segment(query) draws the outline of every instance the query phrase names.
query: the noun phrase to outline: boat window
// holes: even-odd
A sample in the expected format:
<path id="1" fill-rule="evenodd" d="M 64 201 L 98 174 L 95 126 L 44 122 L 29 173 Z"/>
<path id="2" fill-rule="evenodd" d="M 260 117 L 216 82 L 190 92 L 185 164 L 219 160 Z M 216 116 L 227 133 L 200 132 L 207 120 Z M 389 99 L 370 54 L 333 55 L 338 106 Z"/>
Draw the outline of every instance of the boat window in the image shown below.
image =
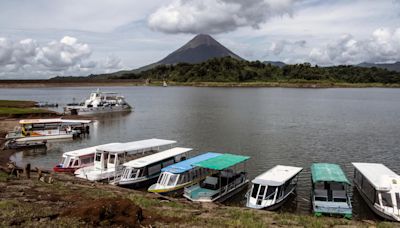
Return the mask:
<path id="1" fill-rule="evenodd" d="M 162 163 L 162 167 L 166 167 L 170 165 L 174 164 L 174 160 L 172 159 L 170 160 L 168 160 Z"/>
<path id="2" fill-rule="evenodd" d="M 253 186 L 253 190 L 251 196 L 252 198 L 256 198 L 257 196 L 257 195 L 259 188 L 260 185 L 258 184 L 254 184 Z"/>
<path id="3" fill-rule="evenodd" d="M 154 164 L 156 165 L 149 166 L 148 169 L 148 175 L 150 176 L 160 172 L 161 170 L 161 164 Z"/>
<path id="4" fill-rule="evenodd" d="M 68 167 L 72 167 L 74 159 L 70 159 L 70 161 Z"/>
<path id="5" fill-rule="evenodd" d="M 82 158 L 81 161 L 82 164 L 89 164 L 93 162 L 93 157 L 85 157 L 87 158 Z"/>
<path id="6" fill-rule="evenodd" d="M 177 175 L 171 175 L 170 177 L 167 185 L 170 186 L 176 185 L 175 184 L 175 183 L 177 179 Z"/>
<path id="7" fill-rule="evenodd" d="M 116 158 L 115 154 L 110 154 L 109 158 L 109 162 L 110 164 L 114 164 L 115 160 L 115 156 Z"/>
<path id="8" fill-rule="evenodd" d="M 130 172 L 130 177 L 131 179 L 135 179 L 137 176 L 138 170 L 134 169 L 133 168 Z"/>
<path id="9" fill-rule="evenodd" d="M 396 201 L 398 210 L 399 208 L 400 210 L 400 193 L 395 193 Z"/>
<path id="10" fill-rule="evenodd" d="M 126 168 L 125 168 L 122 175 L 122 178 L 127 179 L 129 176 L 130 169 Z"/>
<path id="11" fill-rule="evenodd" d="M 184 174 L 182 175 L 180 175 L 178 182 L 178 184 L 181 184 L 186 183 L 186 176 L 188 175 Z"/>
<path id="12" fill-rule="evenodd" d="M 277 187 L 275 186 L 268 186 L 266 196 L 267 197 L 274 193 L 275 193 Z"/>
<path id="13" fill-rule="evenodd" d="M 63 164 L 64 165 L 66 161 L 66 158 L 64 157 L 62 157 L 61 164 Z"/>
<path id="14" fill-rule="evenodd" d="M 382 201 L 382 205 L 388 207 L 393 207 L 393 205 L 391 195 L 390 193 L 386 193 L 382 192 L 381 195 Z"/>
<path id="15" fill-rule="evenodd" d="M 161 179 L 162 179 L 163 173 L 161 173 L 158 178 L 157 183 L 160 183 Z"/>
<path id="16" fill-rule="evenodd" d="M 95 160 L 97 161 L 101 161 L 101 153 L 96 153 L 96 157 Z"/>
<path id="17" fill-rule="evenodd" d="M 376 191 L 374 187 L 370 184 L 368 180 L 366 180 L 366 179 L 362 181 L 362 190 L 364 193 L 366 197 L 371 203 L 375 202 L 375 198 L 374 198 L 376 195 Z"/>
<path id="18" fill-rule="evenodd" d="M 166 182 L 169 176 L 169 174 L 165 173 L 163 173 L 160 177 L 160 181 L 158 182 L 162 185 L 166 185 L 167 182 Z"/>
<path id="19" fill-rule="evenodd" d="M 73 167 L 74 166 L 75 167 L 79 166 L 79 160 L 75 160 Z"/>
<path id="20" fill-rule="evenodd" d="M 259 195 L 262 196 L 264 195 L 265 190 L 266 186 L 262 185 L 260 188 Z"/>

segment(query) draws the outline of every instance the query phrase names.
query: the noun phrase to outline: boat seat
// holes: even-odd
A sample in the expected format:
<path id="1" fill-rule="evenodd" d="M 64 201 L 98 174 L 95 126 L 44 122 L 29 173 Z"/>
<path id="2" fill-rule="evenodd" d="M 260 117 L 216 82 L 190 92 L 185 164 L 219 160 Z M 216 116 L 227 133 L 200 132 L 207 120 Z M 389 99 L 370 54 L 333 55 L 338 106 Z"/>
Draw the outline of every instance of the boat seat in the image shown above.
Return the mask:
<path id="1" fill-rule="evenodd" d="M 332 190 L 333 199 L 334 198 L 346 198 L 346 192 L 342 190 Z"/>
<path id="2" fill-rule="evenodd" d="M 328 191 L 324 189 L 325 190 L 319 189 L 315 189 L 314 192 L 314 196 L 316 200 L 321 201 L 327 201 L 328 199 Z"/>
<path id="3" fill-rule="evenodd" d="M 203 188 L 213 189 L 217 189 L 218 187 L 218 178 L 216 177 L 208 176 L 203 182 L 201 185 Z"/>
<path id="4" fill-rule="evenodd" d="M 338 202 L 346 202 L 347 200 L 346 192 L 342 190 L 332 190 L 332 195 L 333 201 Z"/>

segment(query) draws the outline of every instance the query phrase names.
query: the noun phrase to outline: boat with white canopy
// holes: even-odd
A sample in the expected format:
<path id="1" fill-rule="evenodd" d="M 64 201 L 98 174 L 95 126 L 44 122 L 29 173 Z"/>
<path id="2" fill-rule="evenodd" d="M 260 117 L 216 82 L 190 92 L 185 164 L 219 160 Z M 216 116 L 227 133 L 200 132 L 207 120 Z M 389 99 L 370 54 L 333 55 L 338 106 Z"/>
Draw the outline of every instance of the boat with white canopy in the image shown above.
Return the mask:
<path id="1" fill-rule="evenodd" d="M 324 163 L 315 163 L 311 165 L 312 183 L 312 201 L 313 211 L 316 216 L 320 216 L 324 214 L 329 215 L 340 215 L 351 220 L 352 216 L 352 209 L 351 200 L 348 194 L 348 190 L 350 183 L 347 178 L 340 166 L 336 164 Z"/>
<path id="2" fill-rule="evenodd" d="M 81 178 L 93 181 L 100 181 L 104 180 L 109 181 L 114 179 L 122 174 L 123 168 L 123 163 L 127 162 L 134 159 L 138 158 L 150 153 L 158 152 L 160 149 L 160 147 L 174 144 L 176 141 L 160 139 L 146 139 L 148 140 L 143 140 L 124 143 L 118 143 L 114 145 L 110 145 L 102 146 L 96 148 L 96 152 L 94 156 L 94 164 L 90 166 L 79 169 L 75 171 L 75 175 Z"/>
<path id="3" fill-rule="evenodd" d="M 352 163 L 355 169 L 354 172 L 354 184 L 366 203 L 373 211 L 375 213 L 383 218 L 394 221 L 400 222 L 400 176 L 381 163 Z"/>
<path id="4" fill-rule="evenodd" d="M 295 190 L 297 185 L 298 175 L 302 170 L 304 168 L 289 166 L 277 165 L 271 169 L 261 174 L 252 180 L 252 186 L 246 195 L 247 199 L 246 206 L 250 208 L 259 209 L 263 209 L 274 210 L 278 208 L 283 205 L 283 204 Z"/>
<path id="5" fill-rule="evenodd" d="M 156 184 L 151 185 L 148 189 L 149 193 L 150 192 L 168 195 L 182 195 L 184 187 L 202 180 L 212 173 L 212 170 L 207 169 L 199 167 L 193 166 L 195 163 L 222 155 L 220 153 L 216 153 L 208 152 L 174 164 L 162 169 L 159 177 Z"/>
<path id="6" fill-rule="evenodd" d="M 214 174 L 208 176 L 202 181 L 191 186 L 184 187 L 184 197 L 192 201 L 203 202 L 216 202 L 214 201 L 222 202 L 236 194 L 248 186 L 249 181 L 247 178 L 247 174 L 245 171 L 245 162 L 251 157 L 231 154 L 222 154 L 222 155 L 199 162 L 198 162 L 193 165 L 199 167 L 215 171 Z M 240 163 L 244 166 L 242 168 L 238 167 Z"/>
<path id="7" fill-rule="evenodd" d="M 76 150 L 70 151 L 63 153 L 61 161 L 58 165 L 54 166 L 53 169 L 56 172 L 65 172 L 72 173 L 78 169 L 81 168 L 93 165 L 94 161 L 94 155 L 96 151 L 97 148 L 103 146 L 111 146 L 119 144 L 117 143 L 108 143 L 110 144 L 105 144 Z"/>
<path id="8" fill-rule="evenodd" d="M 184 160 L 188 157 L 188 153 L 194 149 L 188 148 L 176 147 L 171 149 L 163 151 L 127 162 L 123 164 L 124 170 L 120 178 L 116 178 L 113 183 L 122 186 L 129 186 L 136 187 L 143 186 L 155 181 L 160 174 L 162 168 L 168 167 L 168 166 Z"/>
<path id="9" fill-rule="evenodd" d="M 117 93 L 113 92 L 103 92 L 98 89 L 96 91 L 92 92 L 89 98 L 82 103 L 77 105 L 68 105 L 64 108 L 64 112 L 76 115 L 74 114 L 83 115 L 114 112 L 131 111 L 131 106 L 126 102 L 124 97 Z"/>
<path id="10" fill-rule="evenodd" d="M 92 122 L 91 120 L 75 120 L 56 118 L 50 119 L 24 119 L 19 121 L 19 126 L 16 127 L 14 131 L 9 132 L 6 136 L 6 140 L 12 140 L 16 143 L 37 142 L 48 141 L 69 140 L 83 133 L 87 133 L 89 128 L 88 124 Z"/>

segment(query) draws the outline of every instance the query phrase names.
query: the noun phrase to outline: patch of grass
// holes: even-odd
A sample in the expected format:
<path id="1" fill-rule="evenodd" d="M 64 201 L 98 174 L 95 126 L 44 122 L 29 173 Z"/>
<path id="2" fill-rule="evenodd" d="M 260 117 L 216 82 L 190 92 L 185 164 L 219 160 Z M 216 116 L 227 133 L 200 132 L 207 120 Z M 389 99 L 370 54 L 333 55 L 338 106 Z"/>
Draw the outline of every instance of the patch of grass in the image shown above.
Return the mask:
<path id="1" fill-rule="evenodd" d="M 52 113 L 51 111 L 42 109 L 30 108 L 20 108 L 4 107 L 0 107 L 0 115 L 8 114 L 11 115 L 25 114 L 40 113 Z"/>
<path id="2" fill-rule="evenodd" d="M 161 206 L 161 202 L 159 200 L 155 199 L 149 198 L 145 196 L 137 194 L 129 194 L 127 198 L 131 200 L 136 204 L 143 208 L 148 209 L 152 207 L 156 207 Z"/>
<path id="3" fill-rule="evenodd" d="M 387 222 L 381 222 L 377 224 L 376 227 L 379 228 L 387 228 L 398 227 L 398 225 L 393 223 Z"/>
<path id="4" fill-rule="evenodd" d="M 239 208 L 228 208 L 230 209 L 226 209 L 228 213 L 228 217 L 232 219 L 226 220 L 225 225 L 236 227 L 265 227 L 266 225 L 260 215 L 255 212 L 251 210 L 246 210 Z"/>
<path id="5" fill-rule="evenodd" d="M 10 100 L 0 100 L 0 107 L 10 107 L 19 108 L 34 107 L 36 103 L 37 102 L 32 101 L 28 101 Z"/>
<path id="6" fill-rule="evenodd" d="M 292 226 L 296 225 L 298 226 L 313 227 L 324 227 L 328 226 L 330 227 L 340 225 L 347 225 L 351 224 L 351 221 L 344 219 L 325 217 L 317 217 L 309 215 L 299 215 L 287 213 L 278 213 L 274 215 L 274 220 L 276 220 L 279 225 L 288 225 Z"/>
<path id="7" fill-rule="evenodd" d="M 6 182 L 8 179 L 9 174 L 8 176 L 8 174 L 4 172 L 0 172 L 0 182 Z"/>
<path id="8" fill-rule="evenodd" d="M 80 192 L 84 194 L 88 197 L 96 199 L 103 198 L 109 198 L 116 197 L 116 195 L 114 192 L 98 188 L 84 188 L 80 189 Z"/>

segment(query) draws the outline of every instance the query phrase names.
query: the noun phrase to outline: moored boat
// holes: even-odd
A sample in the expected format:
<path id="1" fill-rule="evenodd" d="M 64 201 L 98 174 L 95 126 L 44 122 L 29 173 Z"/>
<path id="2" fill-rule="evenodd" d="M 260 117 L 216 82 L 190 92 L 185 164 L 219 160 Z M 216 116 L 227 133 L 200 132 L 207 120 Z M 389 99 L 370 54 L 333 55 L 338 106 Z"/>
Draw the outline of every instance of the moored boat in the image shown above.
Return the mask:
<path id="1" fill-rule="evenodd" d="M 133 160 L 123 164 L 124 168 L 123 172 L 120 178 L 117 178 L 113 183 L 122 186 L 139 187 L 154 183 L 160 175 L 162 168 L 168 167 L 168 166 L 184 160 L 188 157 L 188 153 L 193 149 L 189 148 L 176 147 L 171 149 L 163 151 L 150 155 Z"/>
<path id="2" fill-rule="evenodd" d="M 348 187 L 351 185 L 347 178 L 340 166 L 336 164 L 324 163 L 315 163 L 311 165 L 312 183 L 312 200 L 313 212 L 316 216 L 320 216 L 324 214 L 329 215 L 338 215 L 343 216 L 350 219 L 352 216 L 352 207 L 350 198 L 348 194 Z"/>
<path id="3" fill-rule="evenodd" d="M 294 192 L 297 185 L 298 174 L 303 170 L 299 167 L 288 166 L 278 165 L 258 176 L 252 180 L 252 186 L 246 195 L 247 199 L 246 206 L 251 208 L 258 209 L 263 209 L 274 210 L 278 208 L 289 198 L 290 194 Z"/>
<path id="4" fill-rule="evenodd" d="M 376 163 L 352 163 L 355 169 L 354 172 L 354 184 L 366 203 L 372 210 L 375 213 L 381 217 L 388 220 L 400 222 L 400 176 L 382 164 Z"/>
<path id="5" fill-rule="evenodd" d="M 215 153 L 209 152 L 191 158 L 181 162 L 174 164 L 162 169 L 159 177 L 156 184 L 151 185 L 148 189 L 149 192 L 157 193 L 167 195 L 182 195 L 184 187 L 202 180 L 212 173 L 212 171 L 204 168 L 193 166 L 195 163 L 222 155 L 219 153 Z"/>
<path id="6" fill-rule="evenodd" d="M 73 173 L 78 177 L 92 181 L 109 181 L 119 177 L 122 173 L 123 169 L 123 163 L 127 162 L 146 155 L 147 154 L 157 152 L 160 150 L 160 147 L 174 144 L 176 141 L 160 139 L 146 139 L 148 140 L 143 140 L 124 143 L 119 143 L 115 145 L 111 145 L 101 146 L 96 148 L 96 152 L 94 156 L 94 164 L 90 166 L 84 167 L 77 170 Z"/>
<path id="7" fill-rule="evenodd" d="M 19 126 L 15 130 L 8 133 L 6 137 L 7 140 L 12 140 L 16 143 L 20 143 L 24 144 L 28 142 L 35 142 L 67 140 L 73 139 L 75 137 L 88 132 L 89 125 L 87 124 L 91 123 L 91 120 L 72 120 L 66 119 L 57 118 L 53 119 L 24 119 L 19 121 Z"/>
<path id="8" fill-rule="evenodd" d="M 231 154 L 222 154 L 222 155 L 192 164 L 195 166 L 206 169 L 213 170 L 215 173 L 206 177 L 203 181 L 184 188 L 184 197 L 192 201 L 203 202 L 222 202 L 236 194 L 248 186 L 247 173 L 244 171 L 245 167 L 244 163 L 251 157 Z M 243 164 L 242 170 L 237 165 Z M 238 167 L 241 171 L 237 171 Z"/>
<path id="9" fill-rule="evenodd" d="M 108 143 L 110 144 L 105 144 L 76 150 L 63 153 L 61 161 L 58 165 L 54 166 L 53 169 L 56 172 L 63 172 L 72 173 L 78 169 L 81 168 L 93 165 L 94 161 L 94 155 L 96 151 L 97 148 L 103 146 L 109 146 L 116 145 L 119 143 Z"/>
<path id="10" fill-rule="evenodd" d="M 124 97 L 114 92 L 103 92 L 98 89 L 96 91 L 91 93 L 89 98 L 79 105 L 68 105 L 64 108 L 64 112 L 74 115 L 85 115 L 103 113 L 116 112 L 131 111 L 132 107 L 126 102 Z"/>

